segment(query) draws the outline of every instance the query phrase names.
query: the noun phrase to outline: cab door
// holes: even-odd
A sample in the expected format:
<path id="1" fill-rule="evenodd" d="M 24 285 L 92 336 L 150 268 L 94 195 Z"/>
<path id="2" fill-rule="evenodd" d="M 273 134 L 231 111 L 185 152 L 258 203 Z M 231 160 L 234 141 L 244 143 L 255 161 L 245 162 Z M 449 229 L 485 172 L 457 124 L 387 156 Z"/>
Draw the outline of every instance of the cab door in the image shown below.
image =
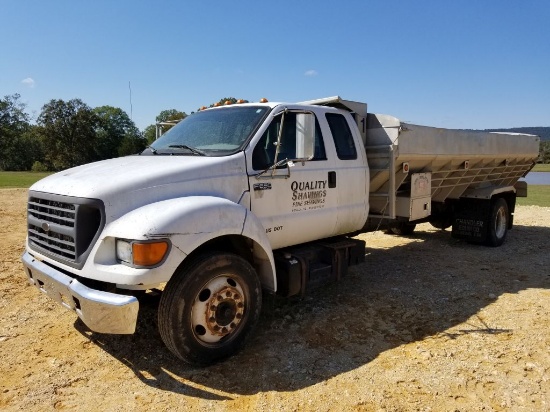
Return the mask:
<path id="1" fill-rule="evenodd" d="M 326 111 L 322 120 L 323 127 L 328 126 L 329 131 L 324 134 L 328 140 L 328 134 L 332 137 L 331 141 L 332 145 L 329 156 L 333 157 L 336 168 L 336 172 L 333 183 L 338 190 L 338 210 L 335 234 L 343 234 L 353 232 L 363 227 L 368 217 L 369 203 L 369 170 L 367 164 L 366 152 L 362 146 L 358 146 L 362 140 L 351 114 L 347 113 L 345 115 L 337 111 L 331 112 Z"/>
<path id="2" fill-rule="evenodd" d="M 335 173 L 334 163 L 327 157 L 319 123 L 314 115 L 310 126 L 314 145 L 313 158 L 307 161 L 295 160 L 303 157 L 304 125 L 300 118 L 303 111 L 287 109 L 274 114 L 259 140 L 257 140 L 248 159 L 251 211 L 261 220 L 273 249 L 302 243 L 332 236 L 335 232 L 338 213 L 338 190 L 333 184 L 333 177 Z"/>

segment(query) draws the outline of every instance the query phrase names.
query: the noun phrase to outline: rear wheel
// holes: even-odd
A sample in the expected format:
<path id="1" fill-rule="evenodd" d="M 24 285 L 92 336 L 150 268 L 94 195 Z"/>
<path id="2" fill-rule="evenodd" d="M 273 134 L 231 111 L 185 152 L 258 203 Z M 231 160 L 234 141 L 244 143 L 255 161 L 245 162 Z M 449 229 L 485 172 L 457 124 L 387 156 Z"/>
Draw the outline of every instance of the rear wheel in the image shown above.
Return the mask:
<path id="1" fill-rule="evenodd" d="M 159 331 L 166 346 L 179 358 L 191 364 L 200 365 L 212 364 L 235 353 L 240 349 L 259 317 L 261 309 L 261 286 L 253 267 L 245 259 L 230 253 L 219 253 L 198 256 L 176 273 L 166 286 L 159 304 Z"/>
<path id="2" fill-rule="evenodd" d="M 453 221 L 452 216 L 440 216 L 435 218 L 431 219 L 429 223 L 435 228 L 437 229 L 444 230 L 452 226 Z"/>
<path id="3" fill-rule="evenodd" d="M 486 243 L 487 245 L 495 247 L 502 245 L 504 242 L 508 231 L 509 221 L 510 218 L 508 205 L 505 199 L 501 198 L 497 198 L 492 202 L 491 213 L 489 219 L 489 224 Z"/>
<path id="4" fill-rule="evenodd" d="M 389 227 L 389 231 L 394 234 L 397 235 L 406 236 L 411 235 L 413 234 L 416 227 L 416 224 L 412 223 L 402 222 L 398 222 L 393 224 Z"/>

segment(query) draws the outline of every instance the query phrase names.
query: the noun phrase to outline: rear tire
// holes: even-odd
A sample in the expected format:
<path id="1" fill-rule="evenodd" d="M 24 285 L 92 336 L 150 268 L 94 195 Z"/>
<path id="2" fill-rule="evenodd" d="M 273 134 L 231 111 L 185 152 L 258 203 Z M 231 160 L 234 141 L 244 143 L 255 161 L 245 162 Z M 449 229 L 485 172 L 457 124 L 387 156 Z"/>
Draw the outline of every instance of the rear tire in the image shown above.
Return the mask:
<path id="1" fill-rule="evenodd" d="M 502 245 L 506 239 L 510 218 L 508 205 L 505 199 L 501 198 L 497 198 L 492 202 L 491 211 L 488 223 L 489 224 L 486 243 L 488 246 L 497 247 Z"/>
<path id="2" fill-rule="evenodd" d="M 433 219 L 429 222 L 434 228 L 442 230 L 446 230 L 448 228 L 452 226 L 453 221 L 452 216 L 444 216 L 442 217 L 438 217 Z"/>
<path id="3" fill-rule="evenodd" d="M 389 229 L 393 234 L 403 236 L 408 236 L 413 234 L 416 227 L 416 224 L 412 223 L 398 222 L 390 226 Z"/>
<path id="4" fill-rule="evenodd" d="M 198 256 L 178 270 L 167 284 L 160 301 L 158 310 L 159 330 L 161 337 L 168 349 L 185 362 L 195 365 L 205 365 L 212 364 L 236 353 L 243 345 L 247 336 L 257 322 L 260 314 L 262 301 L 261 285 L 255 271 L 248 261 L 234 254 L 218 252 Z"/>

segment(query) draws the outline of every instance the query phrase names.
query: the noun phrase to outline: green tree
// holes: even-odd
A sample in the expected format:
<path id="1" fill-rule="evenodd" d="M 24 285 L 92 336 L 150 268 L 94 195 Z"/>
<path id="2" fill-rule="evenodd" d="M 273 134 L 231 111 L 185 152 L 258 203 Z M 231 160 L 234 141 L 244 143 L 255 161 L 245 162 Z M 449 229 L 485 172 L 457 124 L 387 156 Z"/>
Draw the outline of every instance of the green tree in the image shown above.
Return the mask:
<path id="1" fill-rule="evenodd" d="M 140 132 L 136 133 L 128 133 L 124 136 L 118 149 L 118 156 L 124 156 L 136 154 L 141 152 L 145 149 L 147 145 L 147 141 Z"/>
<path id="2" fill-rule="evenodd" d="M 7 95 L 2 99 L 0 99 L 0 170 L 27 170 L 27 166 L 25 144 L 29 140 L 23 137 L 31 128 L 29 115 L 25 113 L 26 105 L 20 101 L 20 94 Z"/>
<path id="3" fill-rule="evenodd" d="M 10 158 L 15 162 L 11 170 L 31 170 L 35 162 L 43 162 L 44 158 L 43 149 L 39 127 L 31 125 L 29 129 L 22 134 L 16 141 L 14 148 L 14 152 Z"/>
<path id="4" fill-rule="evenodd" d="M 2 170 L 21 171 L 31 170 L 34 162 L 43 160 L 42 147 L 40 137 L 37 132 L 37 126 L 30 126 L 28 130 L 19 135 L 14 136 L 10 141 L 9 145 L 4 150 L 1 157 Z"/>
<path id="5" fill-rule="evenodd" d="M 162 122 L 175 121 L 180 120 L 188 116 L 185 112 L 182 112 L 175 109 L 167 109 L 169 110 L 164 110 L 160 112 L 160 113 L 156 118 L 156 122 L 158 123 Z"/>
<path id="6" fill-rule="evenodd" d="M 139 131 L 126 112 L 119 108 L 108 106 L 101 106 L 93 109 L 99 120 L 96 129 L 96 142 L 95 149 L 98 160 L 111 158 L 119 156 L 119 150 L 123 142 L 128 136 L 135 137 L 139 140 L 141 136 Z"/>
<path id="7" fill-rule="evenodd" d="M 539 157 L 539 163 L 550 163 L 550 141 L 540 142 Z"/>
<path id="8" fill-rule="evenodd" d="M 56 171 L 90 162 L 98 158 L 95 150 L 96 138 L 96 131 L 100 123 L 98 115 L 88 106 L 79 99 L 73 99 L 66 102 L 60 99 L 51 101 L 44 105 L 37 121 L 41 131 L 45 160 Z"/>
<path id="9" fill-rule="evenodd" d="M 210 105 L 209 107 L 221 106 L 229 104 L 234 104 L 238 102 L 243 103 L 248 103 L 248 100 L 239 100 L 233 97 L 226 97 L 222 98 L 216 103 Z"/>
<path id="10" fill-rule="evenodd" d="M 148 145 L 152 144 L 156 139 L 156 129 L 155 125 L 150 125 L 145 128 L 143 135 Z"/>
<path id="11" fill-rule="evenodd" d="M 175 125 L 179 121 L 187 117 L 187 113 L 179 111 L 175 109 L 167 109 L 169 110 L 164 110 L 160 112 L 160 113 L 156 118 L 157 125 L 160 127 L 162 134 L 163 134 Z M 161 124 L 163 123 L 174 123 L 172 124 Z"/>

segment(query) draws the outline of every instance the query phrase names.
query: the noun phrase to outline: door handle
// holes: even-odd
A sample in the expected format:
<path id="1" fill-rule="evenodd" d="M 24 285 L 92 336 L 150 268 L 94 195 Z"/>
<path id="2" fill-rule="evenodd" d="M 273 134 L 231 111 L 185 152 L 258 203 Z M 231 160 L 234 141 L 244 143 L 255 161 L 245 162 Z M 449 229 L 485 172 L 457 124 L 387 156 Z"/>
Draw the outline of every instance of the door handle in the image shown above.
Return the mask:
<path id="1" fill-rule="evenodd" d="M 336 186 L 336 172 L 334 171 L 329 171 L 328 174 L 328 182 L 329 188 L 335 188 Z"/>

